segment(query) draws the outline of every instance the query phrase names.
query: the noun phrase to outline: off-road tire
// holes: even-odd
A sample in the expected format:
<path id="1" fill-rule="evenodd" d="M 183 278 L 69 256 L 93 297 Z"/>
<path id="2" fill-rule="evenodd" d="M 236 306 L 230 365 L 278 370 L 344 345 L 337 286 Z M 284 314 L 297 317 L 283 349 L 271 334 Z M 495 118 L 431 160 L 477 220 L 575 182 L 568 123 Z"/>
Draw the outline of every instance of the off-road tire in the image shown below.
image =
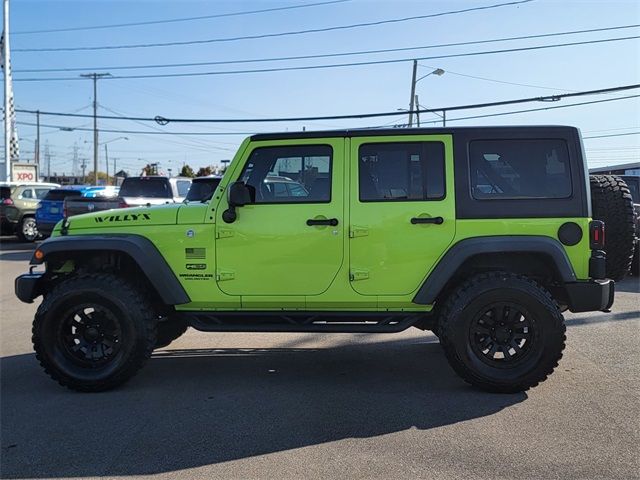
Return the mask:
<path id="1" fill-rule="evenodd" d="M 62 385 L 76 391 L 93 392 L 109 390 L 125 382 L 138 372 L 150 356 L 156 343 L 156 331 L 157 317 L 142 293 L 124 279 L 112 274 L 94 273 L 75 276 L 60 282 L 46 295 L 35 315 L 32 331 L 32 340 L 37 359 L 48 375 Z M 115 318 L 119 326 L 116 352 L 111 359 L 106 356 L 103 364 L 90 364 L 93 360 L 69 358 L 83 353 L 68 353 L 76 348 L 68 339 L 72 336 L 69 329 L 65 330 L 65 323 L 79 317 L 75 309 L 82 309 L 85 305 L 92 305 Z"/>
<path id="2" fill-rule="evenodd" d="M 187 322 L 180 318 L 171 318 L 171 317 L 166 320 L 158 322 L 157 327 L 157 338 L 155 348 L 156 349 L 162 348 L 167 346 L 186 332 L 188 328 Z"/>
<path id="3" fill-rule="evenodd" d="M 628 274 L 634 253 L 635 231 L 635 221 L 632 198 L 628 187 L 622 179 L 613 175 L 591 175 L 590 179 L 592 214 L 593 219 L 604 221 L 605 228 L 606 273 L 607 277 L 617 281 L 621 280 Z"/>
<path id="4" fill-rule="evenodd" d="M 16 230 L 16 234 L 19 240 L 25 242 L 34 242 L 38 238 L 38 234 L 35 217 L 31 216 L 24 216 L 18 225 Z M 36 232 L 32 233 L 29 232 Z"/>
<path id="5" fill-rule="evenodd" d="M 452 291 L 444 303 L 439 318 L 439 339 L 450 365 L 465 381 L 486 391 L 502 393 L 514 393 L 524 391 L 539 384 L 551 374 L 561 359 L 566 340 L 564 319 L 556 303 L 547 290 L 529 278 L 522 275 L 503 272 L 492 272 L 475 275 Z M 513 363 L 506 362 L 500 365 L 500 360 L 490 360 L 473 346 L 476 338 L 472 332 L 475 319 L 484 317 L 483 310 L 500 303 L 509 303 L 517 306 L 527 313 L 531 327 L 531 342 L 525 351 L 526 341 L 522 346 L 522 356 L 517 360 L 518 352 L 514 350 Z M 525 321 L 524 314 L 521 321 Z"/>

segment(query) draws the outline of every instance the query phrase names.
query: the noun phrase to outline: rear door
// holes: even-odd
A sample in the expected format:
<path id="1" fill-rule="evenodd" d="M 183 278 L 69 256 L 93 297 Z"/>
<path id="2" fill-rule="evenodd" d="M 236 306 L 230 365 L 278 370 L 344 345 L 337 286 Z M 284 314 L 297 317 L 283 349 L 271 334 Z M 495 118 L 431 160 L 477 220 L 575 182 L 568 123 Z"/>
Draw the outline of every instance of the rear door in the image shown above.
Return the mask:
<path id="1" fill-rule="evenodd" d="M 355 137 L 351 139 L 350 156 L 351 181 L 350 210 L 350 277 L 352 288 L 361 295 L 406 295 L 414 292 L 452 241 L 455 233 L 455 209 L 453 179 L 452 139 L 450 135 L 431 135 L 433 136 Z"/>

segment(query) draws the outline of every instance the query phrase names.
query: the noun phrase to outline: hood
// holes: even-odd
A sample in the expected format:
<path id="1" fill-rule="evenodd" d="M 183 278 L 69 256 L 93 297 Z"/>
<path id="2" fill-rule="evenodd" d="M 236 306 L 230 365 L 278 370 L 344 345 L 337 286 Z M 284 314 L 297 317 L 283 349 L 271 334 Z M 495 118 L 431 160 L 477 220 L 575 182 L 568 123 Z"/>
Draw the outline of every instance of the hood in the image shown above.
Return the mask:
<path id="1" fill-rule="evenodd" d="M 125 228 L 139 226 L 164 225 L 175 225 L 177 222 L 177 214 L 181 204 L 168 204 L 159 206 L 115 209 L 73 216 L 68 219 L 68 231 L 72 233 L 75 229 L 88 229 L 121 227 Z M 59 230 L 63 222 L 61 222 L 56 226 L 56 230 Z"/>

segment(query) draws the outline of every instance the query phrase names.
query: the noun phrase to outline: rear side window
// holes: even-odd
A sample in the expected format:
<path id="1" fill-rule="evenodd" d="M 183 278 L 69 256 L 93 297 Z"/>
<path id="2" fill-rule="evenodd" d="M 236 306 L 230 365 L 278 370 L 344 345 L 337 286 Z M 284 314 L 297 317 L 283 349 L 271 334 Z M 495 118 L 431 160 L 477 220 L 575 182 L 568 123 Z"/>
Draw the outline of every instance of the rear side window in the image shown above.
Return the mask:
<path id="1" fill-rule="evenodd" d="M 185 180 L 179 180 L 175 183 L 177 183 L 178 196 L 181 197 L 186 197 L 190 187 L 191 183 L 191 181 Z"/>
<path id="2" fill-rule="evenodd" d="M 119 195 L 123 197 L 138 197 L 161 198 L 172 198 L 173 196 L 170 184 L 168 178 L 158 177 L 129 177 L 124 180 L 120 190 Z"/>
<path id="3" fill-rule="evenodd" d="M 421 201 L 442 199 L 445 195 L 445 171 L 444 144 L 440 142 L 416 142 L 414 143 L 393 143 L 363 144 L 359 150 L 359 197 L 361 202 L 392 201 Z"/>
<path id="4" fill-rule="evenodd" d="M 569 154 L 566 141 L 557 139 L 537 139 L 509 140 L 477 140 L 471 142 L 469 148 L 471 192 L 474 199 L 480 200 L 501 199 L 525 199 L 546 198 L 559 199 L 572 197 L 572 187 Z"/>
<path id="5" fill-rule="evenodd" d="M 51 190 L 47 192 L 43 200 L 52 201 L 62 201 L 68 197 L 81 197 L 82 192 L 78 190 Z"/>
<path id="6" fill-rule="evenodd" d="M 20 195 L 21 198 L 26 199 L 32 199 L 34 198 L 33 193 L 34 192 L 30 189 L 25 189 Z"/>

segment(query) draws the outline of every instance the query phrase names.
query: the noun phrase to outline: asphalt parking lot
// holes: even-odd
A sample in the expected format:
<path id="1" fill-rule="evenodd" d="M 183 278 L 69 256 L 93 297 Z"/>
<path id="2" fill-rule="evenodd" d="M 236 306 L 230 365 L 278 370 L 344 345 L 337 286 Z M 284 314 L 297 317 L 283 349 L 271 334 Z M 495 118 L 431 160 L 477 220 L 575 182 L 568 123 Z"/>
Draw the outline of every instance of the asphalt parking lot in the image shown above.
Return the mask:
<path id="1" fill-rule="evenodd" d="M 593 478 L 640 479 L 640 283 L 632 277 L 620 283 L 612 313 L 567 314 L 568 340 L 564 358 L 552 377 L 528 393 L 509 395 L 486 394 L 468 386 L 451 371 L 434 336 L 412 329 L 400 334 L 207 334 L 191 331 L 167 348 L 156 352 L 141 373 L 120 389 L 102 394 L 80 394 L 62 388 L 45 376 L 36 361 L 30 345 L 30 324 L 37 305 L 22 304 L 13 295 L 13 278 L 25 271 L 33 247 L 5 237 L 0 245 L 0 354 L 1 478 L 135 477 L 180 478 L 488 478 L 574 479 Z"/>

